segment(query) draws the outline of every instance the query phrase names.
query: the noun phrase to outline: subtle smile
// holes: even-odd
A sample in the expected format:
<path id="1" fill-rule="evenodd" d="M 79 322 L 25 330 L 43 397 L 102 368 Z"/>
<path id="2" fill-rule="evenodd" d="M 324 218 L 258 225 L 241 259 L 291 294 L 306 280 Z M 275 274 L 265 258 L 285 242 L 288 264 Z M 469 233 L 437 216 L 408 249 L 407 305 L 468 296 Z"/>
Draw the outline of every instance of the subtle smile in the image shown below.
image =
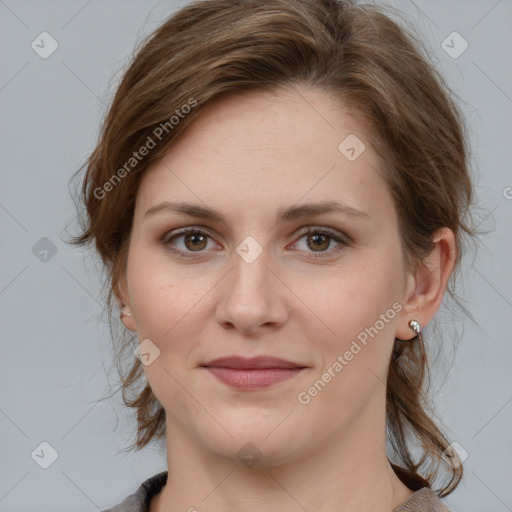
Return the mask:
<path id="1" fill-rule="evenodd" d="M 220 358 L 200 366 L 205 368 L 220 381 L 226 384 L 239 389 L 252 390 L 262 389 L 294 377 L 307 368 L 306 366 L 289 361 L 272 357 L 262 356 L 254 358 L 245 358 L 237 356 L 229 356 L 231 357 Z"/>

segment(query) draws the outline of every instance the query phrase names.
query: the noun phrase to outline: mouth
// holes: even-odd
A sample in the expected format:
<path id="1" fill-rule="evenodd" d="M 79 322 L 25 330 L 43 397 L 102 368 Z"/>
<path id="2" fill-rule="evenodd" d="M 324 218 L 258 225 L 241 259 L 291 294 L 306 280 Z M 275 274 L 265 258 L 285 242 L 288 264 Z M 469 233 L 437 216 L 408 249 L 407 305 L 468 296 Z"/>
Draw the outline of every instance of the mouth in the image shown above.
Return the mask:
<path id="1" fill-rule="evenodd" d="M 273 357 L 263 356 L 252 358 L 246 358 L 235 356 L 216 359 L 201 365 L 220 381 L 229 386 L 240 389 L 251 390 L 262 389 L 271 386 L 289 379 L 304 371 L 308 367 L 301 364 Z"/>

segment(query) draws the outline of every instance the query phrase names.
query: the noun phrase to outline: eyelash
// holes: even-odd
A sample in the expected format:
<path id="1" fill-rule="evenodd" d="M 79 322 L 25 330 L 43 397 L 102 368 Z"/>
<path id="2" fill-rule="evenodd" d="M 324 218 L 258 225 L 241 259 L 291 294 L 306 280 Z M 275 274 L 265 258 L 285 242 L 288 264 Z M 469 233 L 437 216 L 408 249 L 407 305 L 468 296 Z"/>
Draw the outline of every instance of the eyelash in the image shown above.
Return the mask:
<path id="1" fill-rule="evenodd" d="M 334 249 L 330 251 L 321 251 L 317 253 L 313 252 L 308 257 L 312 259 L 328 257 L 341 251 L 344 247 L 349 245 L 349 241 L 344 237 L 340 236 L 339 232 L 326 228 L 322 228 L 309 226 L 306 231 L 301 233 L 297 241 L 307 235 L 316 234 L 327 236 L 340 244 Z M 190 227 L 192 228 L 185 228 L 176 232 L 167 233 L 163 238 L 161 242 L 164 247 L 171 252 L 182 258 L 194 258 L 193 251 L 186 252 L 175 248 L 171 244 L 171 242 L 182 236 L 189 234 L 194 234 L 205 235 L 210 238 L 212 238 L 209 233 L 200 229 Z M 198 254 L 204 251 L 197 251 Z M 171 237 L 169 233 L 174 233 Z"/>

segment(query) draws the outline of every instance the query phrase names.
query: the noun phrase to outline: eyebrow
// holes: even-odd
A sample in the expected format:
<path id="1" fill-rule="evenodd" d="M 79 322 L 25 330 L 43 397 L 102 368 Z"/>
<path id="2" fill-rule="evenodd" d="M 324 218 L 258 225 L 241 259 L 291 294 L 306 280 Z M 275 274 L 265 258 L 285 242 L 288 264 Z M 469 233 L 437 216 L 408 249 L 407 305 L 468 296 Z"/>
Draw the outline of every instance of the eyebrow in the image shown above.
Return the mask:
<path id="1" fill-rule="evenodd" d="M 278 211 L 277 221 L 288 221 L 310 216 L 314 216 L 329 213 L 340 213 L 350 218 L 365 220 L 370 220 L 370 216 L 365 212 L 356 209 L 348 205 L 338 201 L 327 201 L 318 203 L 308 203 L 297 206 L 285 208 Z M 144 214 L 144 218 L 162 212 L 167 212 L 176 213 L 207 220 L 219 222 L 225 224 L 225 218 L 221 213 L 208 207 L 181 202 L 173 202 L 165 201 L 149 208 Z"/>

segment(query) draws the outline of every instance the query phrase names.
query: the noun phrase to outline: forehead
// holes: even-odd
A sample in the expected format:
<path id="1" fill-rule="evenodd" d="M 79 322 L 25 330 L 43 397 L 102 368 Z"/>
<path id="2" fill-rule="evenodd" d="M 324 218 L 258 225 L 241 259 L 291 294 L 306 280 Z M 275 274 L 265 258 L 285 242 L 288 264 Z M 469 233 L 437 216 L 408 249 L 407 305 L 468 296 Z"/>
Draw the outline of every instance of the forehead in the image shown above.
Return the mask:
<path id="1" fill-rule="evenodd" d="M 202 107 L 198 117 L 189 127 L 169 153 L 151 166 L 141 182 L 137 199 L 137 207 L 146 209 L 158 201 L 173 200 L 194 200 L 227 210 L 233 204 L 256 208 L 264 203 L 282 207 L 283 200 L 297 202 L 303 198 L 308 202 L 318 199 L 340 200 L 362 209 L 380 206 L 377 200 L 381 195 L 380 207 L 393 206 L 381 173 L 381 162 L 371 146 L 366 126 L 349 110 L 330 94 L 314 88 L 302 88 L 276 91 L 247 91 L 228 95 L 217 99 Z"/>

